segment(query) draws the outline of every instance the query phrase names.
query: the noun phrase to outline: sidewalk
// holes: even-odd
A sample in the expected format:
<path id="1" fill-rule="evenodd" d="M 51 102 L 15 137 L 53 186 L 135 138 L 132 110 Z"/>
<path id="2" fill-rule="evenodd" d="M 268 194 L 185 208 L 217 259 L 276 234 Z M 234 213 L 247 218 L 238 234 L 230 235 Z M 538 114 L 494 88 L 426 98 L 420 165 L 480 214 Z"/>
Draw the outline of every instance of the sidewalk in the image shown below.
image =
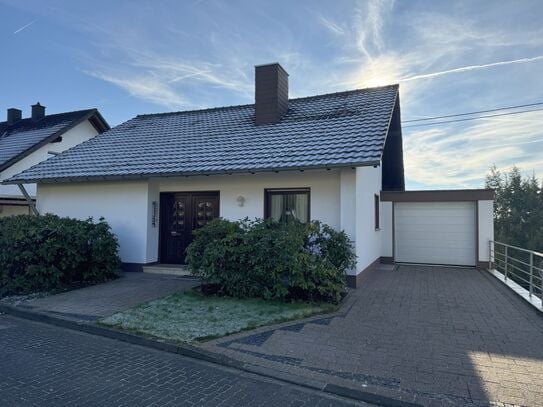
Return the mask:
<path id="1" fill-rule="evenodd" d="M 29 300 L 18 303 L 15 307 L 64 319 L 81 322 L 91 322 L 149 301 L 166 296 L 177 291 L 189 289 L 199 284 L 198 280 L 174 276 L 142 273 L 121 273 L 120 278 L 109 282 L 70 291 L 46 297 Z"/>

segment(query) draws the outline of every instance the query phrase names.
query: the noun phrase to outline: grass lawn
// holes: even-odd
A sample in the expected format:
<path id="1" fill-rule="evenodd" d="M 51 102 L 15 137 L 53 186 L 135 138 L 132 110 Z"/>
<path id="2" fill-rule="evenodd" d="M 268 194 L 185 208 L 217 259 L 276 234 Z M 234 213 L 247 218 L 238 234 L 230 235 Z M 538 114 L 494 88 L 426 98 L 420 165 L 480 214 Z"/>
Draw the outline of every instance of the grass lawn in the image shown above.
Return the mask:
<path id="1" fill-rule="evenodd" d="M 237 299 L 228 297 L 206 296 L 194 291 L 190 291 L 176 293 L 138 306 L 123 312 L 115 314 L 100 321 L 104 325 L 177 342 L 191 342 L 215 338 L 265 325 L 308 317 L 316 314 L 334 311 L 337 307 L 331 304 L 287 303 L 257 299 Z"/>

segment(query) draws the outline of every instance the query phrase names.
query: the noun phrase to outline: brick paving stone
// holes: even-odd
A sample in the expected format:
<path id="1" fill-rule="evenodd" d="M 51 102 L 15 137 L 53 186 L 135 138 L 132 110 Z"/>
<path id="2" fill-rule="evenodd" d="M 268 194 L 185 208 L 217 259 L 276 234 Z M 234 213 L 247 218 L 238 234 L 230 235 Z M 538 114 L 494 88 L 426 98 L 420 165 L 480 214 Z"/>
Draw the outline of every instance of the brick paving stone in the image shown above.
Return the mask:
<path id="1" fill-rule="evenodd" d="M 17 306 L 53 315 L 61 318 L 86 322 L 92 321 L 158 298 L 168 295 L 177 291 L 188 289 L 199 284 L 197 280 L 168 275 L 152 274 L 131 272 L 123 272 L 119 279 L 105 283 L 66 292 L 42 298 L 28 300 L 19 304 Z"/>
<path id="2" fill-rule="evenodd" d="M 0 406 L 169 406 L 334 406 L 367 405 L 331 395 L 233 370 L 178 355 L 48 325 L 0 315 Z"/>
<path id="3" fill-rule="evenodd" d="M 343 307 L 323 325 L 321 316 L 304 322 L 298 321 L 212 341 L 201 346 L 247 363 L 304 376 L 362 389 L 371 385 L 377 391 L 415 396 L 422 404 L 444 403 L 464 405 L 486 403 L 543 406 L 541 395 L 543 387 L 543 315 L 539 315 L 513 293 L 491 277 L 473 269 L 412 266 L 399 266 L 393 270 L 382 268 L 368 275 L 362 287 L 352 291 Z M 250 343 L 253 336 L 264 339 Z M 296 361 L 289 364 L 284 356 Z"/>

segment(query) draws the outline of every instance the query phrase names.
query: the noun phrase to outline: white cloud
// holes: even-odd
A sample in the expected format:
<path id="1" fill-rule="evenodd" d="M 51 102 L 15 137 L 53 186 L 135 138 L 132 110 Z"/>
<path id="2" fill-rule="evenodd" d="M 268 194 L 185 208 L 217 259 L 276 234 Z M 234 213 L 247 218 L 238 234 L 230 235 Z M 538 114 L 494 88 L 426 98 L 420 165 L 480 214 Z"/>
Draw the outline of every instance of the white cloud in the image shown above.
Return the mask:
<path id="1" fill-rule="evenodd" d="M 543 44 L 542 33 L 541 29 L 531 32 L 527 35 L 525 31 L 516 32 L 512 30 L 506 30 L 481 24 L 480 20 L 470 16 L 454 16 L 448 13 L 427 12 L 419 10 L 415 13 L 410 13 L 408 17 L 421 42 L 432 44 L 436 47 L 446 46 L 449 50 L 453 47 L 459 50 L 487 48 L 508 47 L 519 45 L 528 46 L 535 46 Z"/>
<path id="2" fill-rule="evenodd" d="M 476 65 L 470 65 L 436 72 L 421 74 L 403 78 L 397 79 L 397 81 L 402 82 L 406 82 L 416 80 L 427 79 L 455 73 L 459 73 L 471 71 L 491 68 L 515 64 L 519 64 L 532 62 L 539 61 L 543 60 L 543 56 L 538 56 L 525 58 L 521 58 L 513 60 L 495 62 L 491 63 Z"/>
<path id="3" fill-rule="evenodd" d="M 322 26 L 326 28 L 330 33 L 341 36 L 345 34 L 345 30 L 341 26 L 327 18 L 322 15 L 318 15 L 318 20 Z"/>
<path id="4" fill-rule="evenodd" d="M 409 182 L 430 187 L 445 187 L 458 188 L 483 186 L 484 177 L 493 163 L 500 169 L 507 169 L 516 164 L 528 172 L 535 171 L 543 174 L 543 161 L 540 157 L 540 153 L 543 149 L 543 138 L 539 127 L 543 116 L 542 112 L 525 113 L 523 120 L 516 117 L 504 117 L 480 120 L 469 125 L 458 126 L 452 125 L 429 129 L 404 131 L 404 151 L 406 174 Z"/>
<path id="5" fill-rule="evenodd" d="M 99 72 L 85 71 L 87 74 L 113 84 L 125 90 L 131 95 L 171 109 L 178 109 L 184 107 L 190 106 L 190 103 L 184 99 L 171 89 L 159 78 L 151 76 L 134 76 L 129 78 L 118 76 L 112 76 Z"/>
<path id="6" fill-rule="evenodd" d="M 155 72 L 158 77 L 162 78 L 169 84 L 178 84 L 186 81 L 195 82 L 200 82 L 203 86 L 207 86 L 223 88 L 240 94 L 247 95 L 252 89 L 240 72 L 220 64 L 215 64 L 199 61 L 190 61 L 157 55 L 149 58 L 140 58 L 132 64 L 147 71 Z"/>
<path id="7" fill-rule="evenodd" d="M 194 60 L 179 57 L 173 53 L 169 55 L 148 50 L 145 46 L 137 47 L 126 45 L 120 37 L 116 42 L 109 45 L 109 52 L 116 55 L 117 61 L 122 59 L 123 63 L 104 63 L 91 59 L 86 62 L 93 68 L 84 70 L 88 74 L 113 84 L 127 91 L 133 96 L 152 103 L 171 109 L 193 108 L 205 106 L 203 92 L 212 93 L 211 89 L 224 89 L 232 93 L 248 98 L 252 95 L 252 87 L 248 78 L 236 61 L 225 64 Z"/>
<path id="8" fill-rule="evenodd" d="M 392 9 L 394 2 L 393 0 L 371 0 L 367 1 L 358 1 L 354 11 L 354 20 L 352 24 L 353 30 L 355 34 L 355 43 L 359 51 L 370 60 L 374 52 L 380 52 L 384 49 L 383 31 L 383 24 L 387 15 Z"/>

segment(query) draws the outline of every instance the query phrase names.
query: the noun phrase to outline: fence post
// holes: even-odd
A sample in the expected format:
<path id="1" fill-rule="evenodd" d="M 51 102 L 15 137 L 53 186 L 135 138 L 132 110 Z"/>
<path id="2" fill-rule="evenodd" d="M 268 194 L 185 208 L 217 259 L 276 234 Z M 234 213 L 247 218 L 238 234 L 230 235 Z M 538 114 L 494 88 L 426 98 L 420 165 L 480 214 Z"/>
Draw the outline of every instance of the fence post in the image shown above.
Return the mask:
<path id="1" fill-rule="evenodd" d="M 508 246 L 505 246 L 505 255 L 504 253 L 505 259 L 505 263 L 504 268 L 505 266 L 504 277 L 505 281 L 507 280 L 508 264 Z"/>
<path id="2" fill-rule="evenodd" d="M 492 270 L 492 240 L 489 240 L 489 258 L 488 269 L 489 271 Z"/>
<path id="3" fill-rule="evenodd" d="M 530 273 L 529 282 L 530 280 L 529 287 L 529 295 L 530 299 L 532 297 L 533 289 L 533 253 L 530 253 Z"/>

